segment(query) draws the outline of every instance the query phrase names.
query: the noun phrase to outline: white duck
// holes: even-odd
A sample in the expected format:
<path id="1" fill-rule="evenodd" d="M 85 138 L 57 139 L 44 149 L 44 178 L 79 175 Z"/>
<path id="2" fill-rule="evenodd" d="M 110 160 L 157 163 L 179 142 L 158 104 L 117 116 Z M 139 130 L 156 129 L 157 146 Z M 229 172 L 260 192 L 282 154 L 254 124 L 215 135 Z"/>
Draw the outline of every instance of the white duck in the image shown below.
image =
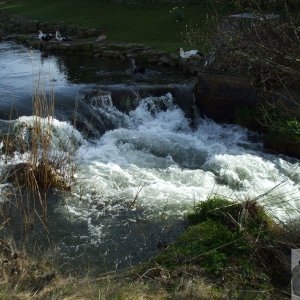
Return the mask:
<path id="1" fill-rule="evenodd" d="M 53 38 L 52 34 L 44 33 L 40 30 L 38 32 L 38 36 L 39 40 L 48 41 L 52 39 Z"/>
<path id="2" fill-rule="evenodd" d="M 201 57 L 204 55 L 197 50 L 184 51 L 183 48 L 180 48 L 179 50 L 179 54 L 181 58 L 186 58 L 184 59 L 188 58 L 195 57 L 198 56 L 196 57 Z"/>
<path id="3" fill-rule="evenodd" d="M 71 41 L 72 39 L 68 36 L 62 36 L 59 31 L 56 31 L 56 35 L 55 36 L 56 40 L 65 42 L 66 41 Z"/>

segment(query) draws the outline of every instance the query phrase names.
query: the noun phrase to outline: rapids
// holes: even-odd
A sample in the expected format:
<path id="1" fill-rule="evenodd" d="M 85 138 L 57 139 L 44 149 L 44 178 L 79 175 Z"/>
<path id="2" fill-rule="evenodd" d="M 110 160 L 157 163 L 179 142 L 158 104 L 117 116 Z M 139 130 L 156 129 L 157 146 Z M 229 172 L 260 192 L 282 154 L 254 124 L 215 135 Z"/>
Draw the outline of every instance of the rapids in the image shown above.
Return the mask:
<path id="1" fill-rule="evenodd" d="M 127 83 L 119 89 L 119 82 L 122 72 L 114 67 L 108 77 L 113 79 L 108 84 L 101 83 L 101 90 L 106 88 L 106 92 L 98 95 L 86 96 L 96 82 L 86 83 L 67 78 L 68 70 L 61 61 L 59 65 L 61 72 L 55 70 L 54 77 L 60 82 L 55 86 L 56 104 L 56 113 L 51 126 L 53 149 L 66 152 L 70 147 L 77 166 L 75 176 L 76 180 L 70 193 L 62 193 L 55 192 L 49 196 L 49 229 L 51 240 L 56 246 L 61 260 L 66 264 L 97 268 L 102 271 L 121 268 L 133 265 L 158 253 L 157 244 L 173 241 L 184 226 L 184 214 L 192 208 L 198 201 L 202 201 L 213 195 L 220 195 L 241 201 L 248 198 L 257 198 L 274 216 L 283 220 L 291 216 L 299 208 L 300 188 L 300 176 L 299 161 L 284 156 L 265 153 L 257 135 L 238 126 L 226 124 L 217 124 L 210 120 L 190 115 L 185 101 L 189 101 L 189 108 L 193 107 L 193 99 L 185 93 L 178 93 L 178 89 L 189 86 L 179 78 L 170 77 L 170 83 L 153 93 L 153 88 L 150 93 L 145 86 L 155 85 L 153 77 L 158 76 L 159 70 L 154 70 L 149 78 L 129 79 L 130 75 L 122 65 Z M 28 115 L 17 117 L 11 122 L 15 125 L 33 122 L 28 109 L 30 93 L 25 91 L 23 86 L 20 93 L 16 90 L 16 107 L 19 107 L 19 115 Z M 6 99 L 13 91 L 13 81 L 9 81 L 12 87 L 0 85 L 0 106 L 3 114 L 12 103 Z M 118 95 L 126 93 L 135 99 L 130 106 L 122 110 L 120 104 L 120 99 L 116 101 L 114 93 L 117 88 Z M 75 106 L 75 98 L 79 104 L 77 120 L 80 126 L 76 129 L 71 125 L 73 114 L 71 107 Z M 0 52 L 0 56 L 7 55 L 10 63 L 8 51 L 25 51 L 18 46 L 9 46 L 5 44 Z M 10 76 L 17 76 L 18 68 L 9 68 L 6 63 L 2 69 Z M 91 70 L 98 76 L 108 72 L 103 66 L 101 71 Z M 130 92 L 134 87 L 144 92 L 134 94 Z M 15 153 L 15 162 L 22 160 L 21 154 Z M 36 232 L 37 238 L 47 240 L 42 233 Z M 60 59 L 53 57 L 52 62 L 56 63 Z M 4 182 L 0 188 L 0 192 L 6 187 Z M 89 122 L 91 115 L 96 122 Z M 22 111 L 26 97 L 26 108 Z M 92 136 L 86 133 L 93 130 Z M 66 142 L 62 148 L 61 140 Z M 21 55 L 21 62 L 26 65 Z M 30 76 L 25 72 L 22 76 Z M 1 160 L 0 167 L 5 163 Z"/>

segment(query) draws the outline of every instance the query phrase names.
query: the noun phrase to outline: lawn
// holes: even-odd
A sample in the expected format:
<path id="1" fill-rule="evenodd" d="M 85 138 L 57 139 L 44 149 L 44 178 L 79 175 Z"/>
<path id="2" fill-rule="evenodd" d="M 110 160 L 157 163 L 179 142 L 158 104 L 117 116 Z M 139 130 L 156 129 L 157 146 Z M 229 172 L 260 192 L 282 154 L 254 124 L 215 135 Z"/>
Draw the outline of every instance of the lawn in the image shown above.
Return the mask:
<path id="1" fill-rule="evenodd" d="M 178 47 L 192 47 L 184 43 L 184 39 L 182 33 L 188 24 L 188 26 L 197 24 L 200 28 L 205 28 L 209 31 L 211 27 L 211 22 L 206 20 L 212 15 L 212 8 L 207 5 L 186 6 L 183 10 L 184 16 L 182 20 L 177 22 L 170 12 L 173 6 L 169 5 L 149 4 L 118 4 L 104 3 L 97 0 L 36 0 L 18 0 L 6 3 L 0 3 L 0 10 L 5 11 L 24 16 L 28 18 L 42 21 L 59 22 L 64 22 L 68 24 L 80 25 L 95 28 L 106 29 L 108 38 L 110 40 L 142 43 L 146 45 L 157 47 L 158 49 L 170 52 L 175 52 Z M 221 14 L 225 14 L 231 12 L 229 7 L 224 7 L 219 9 Z M 197 47 L 201 48 L 201 44 Z"/>

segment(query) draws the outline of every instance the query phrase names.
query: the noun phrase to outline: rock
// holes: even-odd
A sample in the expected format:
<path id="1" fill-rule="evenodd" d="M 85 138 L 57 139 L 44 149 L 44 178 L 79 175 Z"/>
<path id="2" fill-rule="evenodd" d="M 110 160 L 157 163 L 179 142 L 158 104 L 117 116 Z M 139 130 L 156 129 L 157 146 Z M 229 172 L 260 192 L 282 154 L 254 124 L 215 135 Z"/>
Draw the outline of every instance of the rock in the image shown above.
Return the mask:
<path id="1" fill-rule="evenodd" d="M 66 43 L 60 43 L 62 44 L 58 44 L 58 49 L 63 52 L 70 52 L 68 51 L 72 50 L 72 46 L 70 44 Z"/>
<path id="2" fill-rule="evenodd" d="M 269 134 L 264 137 L 264 145 L 266 149 L 270 150 L 270 149 L 277 152 L 282 153 L 293 156 L 299 158 L 300 158 L 300 139 L 295 137 L 290 137 L 286 135 L 278 134 Z"/>
<path id="3" fill-rule="evenodd" d="M 105 50 L 102 52 L 102 56 L 107 57 L 113 58 L 117 58 L 121 56 L 121 55 L 120 51 L 114 50 Z"/>
<path id="4" fill-rule="evenodd" d="M 167 56 L 163 56 L 159 58 L 159 62 L 163 64 L 164 65 L 170 65 L 171 63 L 171 59 Z"/>
<path id="5" fill-rule="evenodd" d="M 105 50 L 109 50 L 106 44 L 100 44 L 102 45 L 98 44 L 94 44 L 93 47 L 93 52 L 96 53 L 100 53 Z"/>
<path id="6" fill-rule="evenodd" d="M 26 32 L 33 33 L 37 33 L 40 27 L 39 22 L 36 20 L 29 20 L 26 25 Z"/>

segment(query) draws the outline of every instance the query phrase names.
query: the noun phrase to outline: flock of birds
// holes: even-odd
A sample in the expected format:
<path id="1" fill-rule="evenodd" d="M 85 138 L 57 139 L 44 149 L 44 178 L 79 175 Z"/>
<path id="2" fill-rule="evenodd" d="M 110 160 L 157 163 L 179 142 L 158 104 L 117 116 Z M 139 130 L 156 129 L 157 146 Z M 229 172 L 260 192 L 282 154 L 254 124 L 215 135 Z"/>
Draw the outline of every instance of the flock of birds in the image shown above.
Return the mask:
<path id="1" fill-rule="evenodd" d="M 60 31 L 56 31 L 55 35 L 50 33 L 44 33 L 40 30 L 39 29 L 38 36 L 39 40 L 44 41 L 49 41 L 53 39 L 55 39 L 58 41 L 63 42 L 72 41 L 72 39 L 68 36 L 61 35 Z M 189 59 L 194 58 L 203 59 L 205 55 L 197 50 L 194 50 L 184 51 L 182 47 L 178 49 L 179 53 L 179 56 L 184 59 Z M 135 74 L 144 74 L 146 70 L 145 66 L 137 66 L 134 58 L 132 57 L 131 56 L 130 60 L 132 71 Z M 106 40 L 107 38 L 104 32 L 101 32 L 97 39 L 95 40 L 98 42 L 102 42 Z"/>
<path id="2" fill-rule="evenodd" d="M 45 41 L 49 41 L 53 39 L 55 39 L 58 41 L 63 42 L 72 41 L 72 39 L 68 36 L 64 36 L 58 31 L 56 31 L 55 35 L 50 33 L 44 33 L 40 30 L 39 29 L 38 36 L 39 40 Z M 101 33 L 97 39 L 95 40 L 98 42 L 102 42 L 106 40 L 106 36 L 102 31 Z"/>
<path id="3" fill-rule="evenodd" d="M 39 29 L 38 36 L 39 40 L 45 41 L 49 41 L 55 38 L 57 40 L 63 42 L 68 41 L 72 41 L 72 39 L 68 36 L 62 36 L 59 31 L 56 31 L 55 35 L 48 33 L 44 33 L 40 30 Z"/>

